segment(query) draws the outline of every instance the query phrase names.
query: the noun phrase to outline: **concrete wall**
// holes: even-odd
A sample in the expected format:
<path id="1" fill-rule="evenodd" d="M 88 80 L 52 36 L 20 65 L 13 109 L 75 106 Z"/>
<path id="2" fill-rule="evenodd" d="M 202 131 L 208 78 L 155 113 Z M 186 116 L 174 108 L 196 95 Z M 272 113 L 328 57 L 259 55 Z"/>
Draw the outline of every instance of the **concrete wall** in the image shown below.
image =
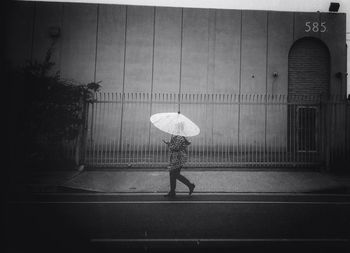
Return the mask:
<path id="1" fill-rule="evenodd" d="M 7 35 L 10 59 L 15 65 L 22 64 L 25 59 L 42 59 L 50 43 L 48 32 L 50 27 L 60 27 L 62 36 L 58 39 L 54 59 L 63 76 L 82 82 L 103 80 L 103 92 L 177 92 L 180 84 L 182 93 L 234 93 L 285 94 L 287 90 L 287 55 L 294 41 L 309 36 L 321 39 L 329 48 L 332 57 L 331 90 L 332 94 L 345 94 L 345 79 L 336 78 L 335 73 L 340 72 L 345 73 L 346 48 L 345 43 L 345 14 L 323 13 L 298 13 L 280 12 L 200 9 L 107 5 L 64 3 L 40 3 L 14 2 L 10 23 L 10 33 Z M 324 22 L 327 28 L 325 32 L 317 31 L 306 32 L 306 22 Z M 277 80 L 272 77 L 273 71 L 279 73 Z"/>
<path id="2" fill-rule="evenodd" d="M 60 27 L 62 30 L 63 12 L 63 5 L 54 3 L 53 4 L 47 3 L 37 4 L 35 10 L 35 16 L 34 20 L 35 24 L 33 34 L 33 47 L 32 54 L 34 59 L 41 60 L 45 57 L 47 50 L 50 46 L 51 42 L 48 38 L 50 32 L 50 28 L 56 27 Z M 60 64 L 61 62 L 61 51 L 62 40 L 58 40 L 55 46 L 55 50 L 53 51 L 52 60 L 56 64 L 53 68 L 53 72 L 55 72 L 62 69 Z"/>
<path id="3" fill-rule="evenodd" d="M 33 43 L 34 31 L 35 27 L 34 24 L 34 20 L 36 12 L 35 4 L 27 2 L 14 2 L 10 7 L 9 11 L 11 12 L 10 19 L 7 24 L 8 26 L 8 34 L 6 34 L 6 44 L 7 48 L 3 51 L 8 54 L 8 61 L 13 65 L 18 66 L 22 66 L 26 60 L 31 60 L 33 56 Z"/>
<path id="4" fill-rule="evenodd" d="M 346 71 L 345 14 L 323 13 L 299 13 L 283 12 L 199 9 L 85 4 L 14 2 L 10 23 L 10 32 L 7 36 L 9 57 L 14 65 L 22 64 L 25 59 L 35 59 L 42 60 L 50 42 L 48 31 L 49 27 L 58 27 L 62 30 L 53 56 L 56 63 L 56 69 L 61 71 L 62 77 L 84 83 L 95 81 L 102 81 L 102 92 L 178 93 L 211 93 L 232 94 L 287 95 L 288 89 L 288 53 L 295 40 L 309 36 L 319 38 L 328 46 L 331 56 L 331 71 L 330 90 L 331 94 L 346 94 L 345 76 L 337 78 L 334 73 Z M 219 108 L 206 106 L 182 105 L 181 110 L 201 126 L 202 133 L 193 144 L 237 143 L 247 139 L 259 145 L 272 142 L 279 136 L 285 136 L 287 127 L 286 108 L 275 108 L 263 106 L 254 107 L 237 106 L 229 110 L 223 106 Z M 103 132 L 101 138 L 121 138 L 118 134 L 122 131 L 124 136 L 131 135 L 133 131 L 149 134 L 157 134 L 150 126 L 148 120 L 151 114 L 167 110 L 178 110 L 174 106 L 148 105 L 137 108 L 127 104 L 122 108 L 110 112 L 110 116 L 105 116 L 103 125 L 111 125 L 118 118 L 119 125 Z M 317 23 L 318 29 L 307 30 L 306 22 Z M 321 22 L 326 26 L 326 31 L 321 30 Z M 226 132 L 230 134 L 231 142 L 227 138 Z M 278 77 L 272 77 L 274 72 L 278 73 Z"/>
<path id="5" fill-rule="evenodd" d="M 110 90 L 116 92 L 123 92 L 124 74 L 125 44 L 126 18 L 125 6 L 113 5 L 100 5 L 98 12 L 98 33 L 96 63 L 96 81 L 103 81 L 103 90 Z"/>

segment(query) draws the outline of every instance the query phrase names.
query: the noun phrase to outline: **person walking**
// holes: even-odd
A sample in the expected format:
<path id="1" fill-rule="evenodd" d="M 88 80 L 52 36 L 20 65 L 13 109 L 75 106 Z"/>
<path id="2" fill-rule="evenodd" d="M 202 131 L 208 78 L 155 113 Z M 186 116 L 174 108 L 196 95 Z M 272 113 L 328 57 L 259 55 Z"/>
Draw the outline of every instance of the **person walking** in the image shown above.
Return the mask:
<path id="1" fill-rule="evenodd" d="M 182 168 L 187 161 L 188 156 L 188 152 L 187 147 L 191 144 L 184 136 L 178 135 L 172 135 L 170 142 L 163 141 L 167 146 L 170 153 L 169 162 L 169 167 L 168 165 L 170 180 L 170 189 L 169 193 L 164 196 L 172 198 L 176 196 L 176 180 L 178 180 L 184 184 L 189 188 L 189 196 L 194 192 L 195 184 L 190 182 L 187 178 L 180 174 Z"/>

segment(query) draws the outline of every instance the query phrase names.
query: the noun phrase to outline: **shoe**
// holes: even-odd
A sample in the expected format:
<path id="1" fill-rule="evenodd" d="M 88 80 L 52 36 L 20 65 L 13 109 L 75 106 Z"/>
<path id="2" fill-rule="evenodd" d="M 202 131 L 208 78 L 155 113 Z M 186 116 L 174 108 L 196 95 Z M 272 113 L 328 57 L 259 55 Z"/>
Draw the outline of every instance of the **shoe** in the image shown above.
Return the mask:
<path id="1" fill-rule="evenodd" d="M 176 196 L 175 192 L 169 192 L 168 194 L 164 195 L 164 197 L 173 198 Z"/>
<path id="2" fill-rule="evenodd" d="M 192 184 L 189 188 L 189 195 L 191 196 L 194 190 L 195 186 L 195 184 Z"/>

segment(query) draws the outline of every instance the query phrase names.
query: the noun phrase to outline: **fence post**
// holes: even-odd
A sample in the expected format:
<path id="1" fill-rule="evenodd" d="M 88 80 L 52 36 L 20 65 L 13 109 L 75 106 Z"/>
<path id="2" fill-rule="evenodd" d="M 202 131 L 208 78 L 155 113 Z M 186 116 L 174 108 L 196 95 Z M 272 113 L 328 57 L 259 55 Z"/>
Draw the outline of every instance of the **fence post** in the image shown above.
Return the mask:
<path id="1" fill-rule="evenodd" d="M 84 168 L 85 156 L 86 136 L 87 130 L 86 132 L 87 124 L 87 103 L 84 98 L 80 98 L 79 102 L 82 106 L 82 110 L 80 114 L 81 119 L 81 123 L 79 127 L 78 134 L 76 139 L 75 148 L 75 163 L 76 169 L 81 172 Z"/>
<path id="2" fill-rule="evenodd" d="M 344 160 L 346 164 L 349 163 L 350 159 L 348 156 L 348 155 L 350 152 L 350 137 L 349 132 L 350 114 L 350 96 L 349 94 L 347 99 L 346 99 L 344 104 L 345 108 L 345 145 L 344 151 L 343 149 L 345 155 Z"/>
<path id="3" fill-rule="evenodd" d="M 327 108 L 327 102 L 325 97 L 324 96 L 320 96 L 319 105 L 319 133 L 318 135 L 320 139 L 318 146 L 320 151 L 320 154 L 318 159 L 321 164 L 321 170 L 327 170 L 327 167 L 329 167 L 329 158 L 327 154 L 328 154 L 328 133 L 327 135 L 328 126 L 327 128 L 328 123 L 327 119 L 328 117 Z"/>
<path id="4" fill-rule="evenodd" d="M 333 114 L 334 106 L 333 102 L 332 97 L 326 102 L 326 119 L 325 117 L 326 123 L 326 168 L 325 166 L 326 171 L 330 171 L 332 160 L 332 155 L 333 143 L 332 139 L 333 133 Z"/>

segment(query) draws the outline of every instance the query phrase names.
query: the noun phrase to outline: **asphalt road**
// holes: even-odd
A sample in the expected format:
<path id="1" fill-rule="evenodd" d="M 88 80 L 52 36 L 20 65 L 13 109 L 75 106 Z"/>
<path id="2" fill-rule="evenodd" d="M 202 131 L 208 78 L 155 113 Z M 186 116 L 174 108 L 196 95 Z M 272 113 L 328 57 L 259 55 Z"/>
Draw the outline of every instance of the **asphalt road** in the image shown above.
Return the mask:
<path id="1" fill-rule="evenodd" d="M 188 250 L 192 252 L 213 251 L 241 252 L 253 251 L 258 252 L 294 252 L 302 250 L 309 252 L 350 252 L 350 194 L 245 194 L 195 195 L 191 197 L 181 195 L 171 201 L 161 195 L 139 194 L 115 194 L 61 193 L 59 194 L 42 194 L 13 196 L 7 207 L 6 217 L 7 245 L 8 252 L 74 252 L 163 252 Z"/>

